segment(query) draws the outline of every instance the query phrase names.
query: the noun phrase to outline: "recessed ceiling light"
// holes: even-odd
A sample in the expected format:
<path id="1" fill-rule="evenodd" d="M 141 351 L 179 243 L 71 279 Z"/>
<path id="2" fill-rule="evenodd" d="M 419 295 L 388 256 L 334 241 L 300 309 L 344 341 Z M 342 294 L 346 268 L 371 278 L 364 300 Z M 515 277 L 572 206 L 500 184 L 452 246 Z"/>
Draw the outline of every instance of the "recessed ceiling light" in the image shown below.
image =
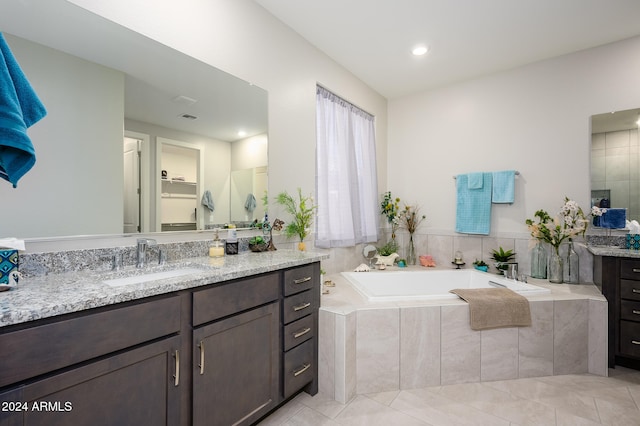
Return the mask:
<path id="1" fill-rule="evenodd" d="M 429 50 L 428 46 L 424 45 L 417 45 L 419 46 L 415 46 L 412 50 L 412 54 L 416 56 L 421 56 L 426 54 Z"/>
<path id="2" fill-rule="evenodd" d="M 239 132 L 237 133 L 239 137 L 243 137 L 247 135 L 246 131 L 240 130 L 241 131 L 237 131 Z"/>

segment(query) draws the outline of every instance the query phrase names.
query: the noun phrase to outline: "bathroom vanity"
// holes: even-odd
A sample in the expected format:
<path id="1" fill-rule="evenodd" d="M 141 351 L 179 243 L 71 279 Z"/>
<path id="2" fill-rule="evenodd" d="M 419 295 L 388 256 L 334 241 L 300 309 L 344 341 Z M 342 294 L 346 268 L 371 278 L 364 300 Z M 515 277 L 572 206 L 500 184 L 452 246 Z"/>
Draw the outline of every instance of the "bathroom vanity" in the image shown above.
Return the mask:
<path id="1" fill-rule="evenodd" d="M 70 273 L 34 278 L 0 300 L 3 315 L 0 330 L 0 425 L 28 424 L 65 425 L 161 424 L 206 425 L 252 424 L 300 391 L 316 394 L 318 387 L 318 327 L 320 255 L 280 251 L 276 253 L 244 254 L 225 258 L 222 264 L 211 264 L 209 258 L 193 259 L 189 267 L 199 266 L 199 272 L 181 277 L 115 287 L 103 283 L 109 273 Z M 40 292 L 41 300 L 31 299 Z"/>
<path id="2" fill-rule="evenodd" d="M 589 248 L 594 255 L 594 282 L 601 288 L 603 295 L 608 299 L 608 334 L 609 368 L 619 365 L 640 370 L 640 252 L 636 251 L 617 248 Z"/>

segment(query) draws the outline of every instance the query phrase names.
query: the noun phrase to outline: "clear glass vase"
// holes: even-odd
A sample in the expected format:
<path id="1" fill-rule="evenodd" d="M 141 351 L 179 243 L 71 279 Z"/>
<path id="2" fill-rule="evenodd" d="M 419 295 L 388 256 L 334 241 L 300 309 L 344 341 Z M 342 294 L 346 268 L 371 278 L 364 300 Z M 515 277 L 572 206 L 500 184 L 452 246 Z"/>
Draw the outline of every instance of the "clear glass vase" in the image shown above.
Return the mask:
<path id="1" fill-rule="evenodd" d="M 413 238 L 413 234 L 410 234 L 409 241 L 407 247 L 406 256 L 406 260 L 408 265 L 415 265 L 417 261 L 416 256 L 416 252 Z"/>
<path id="2" fill-rule="evenodd" d="M 563 283 L 563 260 L 559 252 L 558 247 L 554 247 L 551 251 L 551 255 L 549 259 L 548 272 L 548 276 L 549 282 L 554 283 Z"/>
<path id="3" fill-rule="evenodd" d="M 531 278 L 546 279 L 547 277 L 547 267 L 548 257 L 546 248 L 542 241 L 537 241 L 536 245 L 532 248 L 530 252 L 531 266 Z"/>
<path id="4" fill-rule="evenodd" d="M 570 240 L 567 246 L 566 252 L 563 257 L 563 281 L 566 283 L 576 284 L 579 283 L 579 256 L 574 248 L 573 242 Z"/>

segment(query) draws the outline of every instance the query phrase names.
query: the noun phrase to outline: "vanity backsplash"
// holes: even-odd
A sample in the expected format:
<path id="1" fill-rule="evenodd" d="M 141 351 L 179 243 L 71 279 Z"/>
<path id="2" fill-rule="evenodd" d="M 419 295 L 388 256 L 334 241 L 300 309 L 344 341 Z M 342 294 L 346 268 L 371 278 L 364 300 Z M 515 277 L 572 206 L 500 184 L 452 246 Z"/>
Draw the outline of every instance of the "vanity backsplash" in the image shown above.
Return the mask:
<path id="1" fill-rule="evenodd" d="M 85 270 L 102 270 L 107 271 L 112 268 L 114 255 L 122 255 L 123 267 L 135 265 L 136 261 L 136 248 L 134 240 L 132 245 L 118 247 L 30 253 L 20 254 L 19 263 L 19 270 L 24 277 L 29 277 Z M 158 264 L 160 249 L 165 253 L 167 262 L 177 261 L 187 258 L 207 256 L 209 247 L 211 243 L 210 239 L 193 241 L 161 243 L 149 248 L 147 255 L 148 266 Z M 249 250 L 249 237 L 238 237 L 239 252 Z"/>

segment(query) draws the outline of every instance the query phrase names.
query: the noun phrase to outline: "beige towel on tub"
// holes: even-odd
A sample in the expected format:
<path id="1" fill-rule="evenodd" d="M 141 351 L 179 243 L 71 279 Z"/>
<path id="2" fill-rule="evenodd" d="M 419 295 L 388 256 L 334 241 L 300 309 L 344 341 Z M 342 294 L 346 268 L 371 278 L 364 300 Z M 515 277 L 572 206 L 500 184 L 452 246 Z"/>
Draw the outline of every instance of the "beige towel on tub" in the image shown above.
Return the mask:
<path id="1" fill-rule="evenodd" d="M 527 299 L 511 290 L 506 288 L 479 288 L 477 289 L 454 289 L 449 292 L 457 295 L 469 304 L 470 316 L 470 325 L 472 330 L 482 330 L 507 327 L 524 326 L 531 326 L 531 317 L 529 303 Z"/>

